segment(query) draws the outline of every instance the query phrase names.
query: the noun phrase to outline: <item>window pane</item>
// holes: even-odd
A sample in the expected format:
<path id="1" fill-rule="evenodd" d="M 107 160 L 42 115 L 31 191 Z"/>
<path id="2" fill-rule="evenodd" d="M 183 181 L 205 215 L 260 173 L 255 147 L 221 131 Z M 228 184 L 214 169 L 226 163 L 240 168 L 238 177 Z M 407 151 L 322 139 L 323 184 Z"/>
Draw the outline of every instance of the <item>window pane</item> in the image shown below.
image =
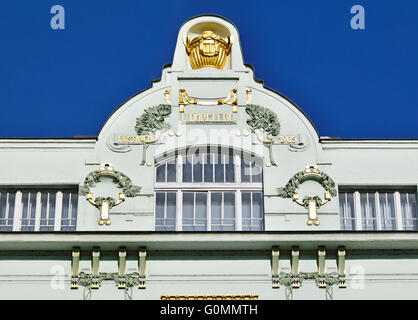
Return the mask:
<path id="1" fill-rule="evenodd" d="M 32 192 L 22 192 L 22 203 L 23 207 L 21 223 L 21 231 L 34 231 L 35 218 L 36 204 L 36 193 Z"/>
<path id="2" fill-rule="evenodd" d="M 381 212 L 382 228 L 384 230 L 395 230 L 396 228 L 395 214 L 394 205 L 394 194 L 392 193 L 379 193 L 380 214 Z"/>
<path id="3" fill-rule="evenodd" d="M 362 218 L 362 226 L 363 230 L 376 230 L 377 228 L 376 214 L 375 203 L 375 195 L 374 193 L 362 192 L 360 195 L 361 212 Z"/>
<path id="4" fill-rule="evenodd" d="M 207 211 L 207 194 L 205 193 L 196 193 L 196 218 L 199 219 L 206 219 Z"/>
<path id="5" fill-rule="evenodd" d="M 194 156 L 193 161 L 193 182 L 202 182 L 202 157 L 197 154 L 197 155 Z"/>
<path id="6" fill-rule="evenodd" d="M 354 203 L 354 199 L 353 192 L 342 192 L 342 190 L 339 194 L 339 203 L 341 223 L 341 229 L 344 230 L 355 230 L 355 222 Z"/>
<path id="7" fill-rule="evenodd" d="M 225 194 L 224 192 L 224 218 L 227 219 L 234 219 L 235 217 L 235 193 L 226 192 Z"/>
<path id="8" fill-rule="evenodd" d="M 77 213 L 78 199 L 78 194 L 76 193 L 71 193 L 71 209 L 72 207 L 71 214 L 71 220 L 70 225 L 71 223 L 71 229 L 69 230 L 76 230 Z M 50 214 L 52 213 L 50 209 Z"/>
<path id="9" fill-rule="evenodd" d="M 252 164 L 252 182 L 262 182 L 262 167 L 259 165 L 255 163 L 255 160 Z"/>
<path id="10" fill-rule="evenodd" d="M 41 219 L 45 219 L 45 221 L 47 217 L 48 201 L 48 193 L 46 192 L 41 194 Z M 43 225 L 42 223 L 41 221 L 41 225 Z"/>
<path id="11" fill-rule="evenodd" d="M 56 192 L 51 192 L 49 196 L 49 218 L 50 218 L 54 219 L 55 217 L 56 198 Z M 75 196 L 78 201 L 78 193 L 74 193 Z M 77 204 L 76 202 L 75 208 L 77 209 Z M 73 218 L 76 218 L 76 214 L 75 217 Z"/>
<path id="12" fill-rule="evenodd" d="M 63 225 L 67 225 L 68 224 L 68 220 L 67 220 L 69 216 L 69 195 L 67 192 L 63 192 L 63 196 L 62 211 L 62 223 Z"/>
<path id="13" fill-rule="evenodd" d="M 13 231 L 14 206 L 15 196 L 15 192 L 6 192 L 8 191 L 0 193 L 0 231 Z"/>
<path id="14" fill-rule="evenodd" d="M 191 165 L 192 158 L 193 157 L 184 155 L 183 158 L 183 182 L 191 182 L 192 180 L 192 163 Z"/>
<path id="15" fill-rule="evenodd" d="M 235 171 L 234 160 L 232 152 L 232 149 L 229 155 L 230 156 L 226 156 L 225 170 L 226 175 L 225 176 L 225 181 L 228 182 L 235 182 Z"/>
<path id="16" fill-rule="evenodd" d="M 192 193 L 183 193 L 183 220 L 186 219 L 193 219 L 194 217 L 194 194 Z"/>
<path id="17" fill-rule="evenodd" d="M 40 231 L 52 231 L 53 229 L 53 220 L 52 223 L 52 230 L 50 230 L 49 225 L 48 212 L 49 206 L 48 208 L 49 201 L 49 197 L 48 199 L 49 193 L 47 192 L 42 192 L 41 197 L 41 214 L 40 227 Z"/>
<path id="18" fill-rule="evenodd" d="M 224 165 L 223 156 L 222 154 L 218 154 L 216 158 L 215 171 L 215 182 L 223 182 L 225 181 L 224 172 Z"/>
<path id="19" fill-rule="evenodd" d="M 15 200 L 16 192 L 9 192 L 8 203 L 8 220 L 9 218 L 8 224 L 12 226 L 13 224 L 14 212 Z"/>
<path id="20" fill-rule="evenodd" d="M 6 212 L 7 196 L 7 192 L 4 192 L 0 193 L 0 219 L 5 219 L 6 217 Z M 0 221 L 4 221 L 2 220 L 0 220 Z M 2 223 L 0 223 L 0 224 L 4 224 Z"/>
<path id="21" fill-rule="evenodd" d="M 207 182 L 213 182 L 213 162 L 212 157 L 213 159 L 213 154 L 209 154 L 205 155 L 204 176 L 204 181 Z"/>
<path id="22" fill-rule="evenodd" d="M 253 218 L 257 218 L 261 219 L 262 217 L 262 194 L 259 192 L 254 192 L 252 193 L 253 199 L 253 210 L 252 214 Z"/>
<path id="23" fill-rule="evenodd" d="M 241 158 L 241 181 L 244 182 L 250 182 L 251 171 L 250 166 L 251 168 L 251 163 L 247 160 L 243 158 Z"/>
<path id="24" fill-rule="evenodd" d="M 250 219 L 251 217 L 251 193 L 245 192 L 244 191 L 241 195 L 242 199 L 242 217 L 246 219 Z"/>
<path id="25" fill-rule="evenodd" d="M 164 164 L 160 164 L 156 169 L 156 182 L 165 182 L 165 173 L 166 165 Z"/>
<path id="26" fill-rule="evenodd" d="M 402 216 L 403 224 L 403 229 L 406 230 L 417 230 L 417 214 L 416 199 L 416 195 L 415 193 L 411 193 L 403 192 L 404 193 L 400 193 L 401 203 Z"/>
<path id="27" fill-rule="evenodd" d="M 222 217 L 222 193 L 212 193 L 211 196 L 211 213 L 212 225 L 213 225 L 215 221 L 221 219 Z M 219 224 L 219 221 L 216 223 Z"/>
<path id="28" fill-rule="evenodd" d="M 161 192 L 157 192 L 156 195 L 156 209 L 155 211 L 156 219 L 163 219 L 164 217 L 165 196 L 165 193 Z"/>
<path id="29" fill-rule="evenodd" d="M 175 219 L 176 217 L 176 193 L 167 193 L 167 218 L 170 219 Z"/>
<path id="30" fill-rule="evenodd" d="M 167 182 L 176 182 L 176 174 L 177 170 L 176 165 L 176 160 L 173 160 L 167 163 Z"/>

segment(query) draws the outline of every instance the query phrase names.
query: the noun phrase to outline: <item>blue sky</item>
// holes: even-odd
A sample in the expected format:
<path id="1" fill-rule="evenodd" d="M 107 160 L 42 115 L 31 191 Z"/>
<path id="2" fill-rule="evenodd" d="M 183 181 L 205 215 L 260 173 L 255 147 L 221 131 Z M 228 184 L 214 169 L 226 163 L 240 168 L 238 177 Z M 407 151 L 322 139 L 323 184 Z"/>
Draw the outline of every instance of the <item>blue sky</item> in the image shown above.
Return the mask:
<path id="1" fill-rule="evenodd" d="M 254 65 L 256 77 L 263 80 L 267 86 L 287 96 L 306 112 L 318 129 L 320 135 L 344 138 L 418 139 L 418 1 L 349 0 L 199 1 L 143 1 L 55 0 L 19 1 L 3 0 L 0 4 L 0 78 L 1 116 L 0 137 L 52 137 L 97 136 L 108 116 L 128 98 L 150 86 L 152 80 L 159 78 L 164 64 L 171 63 L 177 34 L 180 27 L 188 18 L 205 13 L 216 14 L 226 17 L 239 28 L 245 63 Z M 65 30 L 54 30 L 50 27 L 51 7 L 58 4 L 65 8 Z M 361 4 L 365 10 L 365 30 L 352 30 L 350 7 Z"/>

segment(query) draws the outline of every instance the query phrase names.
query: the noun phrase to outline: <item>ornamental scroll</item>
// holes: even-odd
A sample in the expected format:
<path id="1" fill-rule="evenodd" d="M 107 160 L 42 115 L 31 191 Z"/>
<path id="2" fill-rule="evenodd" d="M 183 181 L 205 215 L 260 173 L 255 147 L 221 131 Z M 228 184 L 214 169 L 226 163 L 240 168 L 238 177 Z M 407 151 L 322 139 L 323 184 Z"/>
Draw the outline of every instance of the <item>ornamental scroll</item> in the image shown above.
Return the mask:
<path id="1" fill-rule="evenodd" d="M 337 194 L 334 181 L 326 174 L 322 172 L 316 167 L 311 165 L 305 168 L 305 170 L 297 173 L 291 178 L 284 188 L 277 188 L 280 197 L 285 198 L 292 198 L 293 201 L 302 206 L 308 209 L 308 218 L 307 225 L 319 225 L 317 210 L 322 206 L 331 200 L 331 197 L 335 197 Z M 318 181 L 325 190 L 324 199 L 323 201 L 319 196 L 305 196 L 301 201 L 299 198 L 298 188 L 300 184 L 309 180 Z"/>

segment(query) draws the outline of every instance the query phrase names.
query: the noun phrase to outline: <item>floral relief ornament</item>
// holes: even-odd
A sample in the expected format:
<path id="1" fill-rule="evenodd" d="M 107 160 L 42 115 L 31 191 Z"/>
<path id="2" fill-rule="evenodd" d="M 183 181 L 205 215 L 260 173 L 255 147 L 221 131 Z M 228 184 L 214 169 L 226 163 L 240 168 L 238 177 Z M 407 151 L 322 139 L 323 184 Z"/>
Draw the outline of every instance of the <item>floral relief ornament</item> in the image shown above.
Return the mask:
<path id="1" fill-rule="evenodd" d="M 272 147 L 274 143 L 273 137 L 279 136 L 280 130 L 280 124 L 277 116 L 274 112 L 267 108 L 257 105 L 252 104 L 248 104 L 245 109 L 246 113 L 251 117 L 247 120 L 247 124 L 251 127 L 251 131 L 255 134 L 258 140 L 263 143 L 263 145 L 267 147 L 269 151 L 270 165 L 277 166 L 274 160 Z"/>
<path id="2" fill-rule="evenodd" d="M 86 196 L 86 198 L 89 202 L 100 210 L 100 214 L 99 225 L 104 225 L 102 224 L 110 225 L 109 211 L 114 207 L 125 201 L 126 197 L 134 197 L 138 195 L 142 187 L 134 186 L 129 178 L 121 172 L 115 170 L 111 164 L 107 163 L 101 165 L 99 169 L 90 173 L 85 179 L 84 184 L 79 189 L 80 195 Z M 119 198 L 117 200 L 112 197 L 96 197 L 93 201 L 93 193 L 90 188 L 95 187 L 97 183 L 101 182 L 100 179 L 101 176 L 108 176 L 113 178 L 113 182 L 120 188 L 123 190 L 119 192 Z"/>
<path id="3" fill-rule="evenodd" d="M 155 135 L 156 139 L 151 142 L 144 142 L 143 147 L 143 155 L 141 165 L 146 165 L 146 152 L 150 144 L 158 141 L 162 133 L 169 129 L 170 129 L 171 125 L 164 120 L 171 114 L 171 106 L 167 104 L 159 104 L 145 109 L 143 114 L 138 118 L 136 120 L 135 130 L 138 135 Z"/>
<path id="4" fill-rule="evenodd" d="M 293 176 L 283 188 L 277 188 L 280 197 L 285 198 L 292 198 L 293 201 L 307 209 L 309 218 L 307 224 L 310 225 L 314 224 L 319 225 L 317 210 L 322 206 L 331 200 L 331 198 L 336 196 L 337 192 L 334 181 L 326 174 L 322 172 L 316 167 L 311 165 L 306 167 L 304 171 L 300 171 Z M 298 190 L 299 185 L 308 180 L 318 181 L 325 190 L 324 199 L 323 201 L 319 196 L 305 196 L 301 201 L 299 198 L 299 194 Z"/>

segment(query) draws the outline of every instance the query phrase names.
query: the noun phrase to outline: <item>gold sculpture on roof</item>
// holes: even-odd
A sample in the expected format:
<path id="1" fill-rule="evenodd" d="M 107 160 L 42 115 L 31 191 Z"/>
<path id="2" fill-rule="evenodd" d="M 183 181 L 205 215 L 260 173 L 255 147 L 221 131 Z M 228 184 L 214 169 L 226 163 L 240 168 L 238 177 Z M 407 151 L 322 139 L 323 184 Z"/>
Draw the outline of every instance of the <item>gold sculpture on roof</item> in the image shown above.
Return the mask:
<path id="1" fill-rule="evenodd" d="M 204 31 L 202 34 L 191 40 L 188 35 L 184 35 L 183 39 L 187 54 L 189 55 L 190 62 L 193 69 L 197 69 L 207 67 L 222 69 L 224 68 L 232 45 L 232 37 L 228 37 L 225 39 L 211 31 Z"/>

